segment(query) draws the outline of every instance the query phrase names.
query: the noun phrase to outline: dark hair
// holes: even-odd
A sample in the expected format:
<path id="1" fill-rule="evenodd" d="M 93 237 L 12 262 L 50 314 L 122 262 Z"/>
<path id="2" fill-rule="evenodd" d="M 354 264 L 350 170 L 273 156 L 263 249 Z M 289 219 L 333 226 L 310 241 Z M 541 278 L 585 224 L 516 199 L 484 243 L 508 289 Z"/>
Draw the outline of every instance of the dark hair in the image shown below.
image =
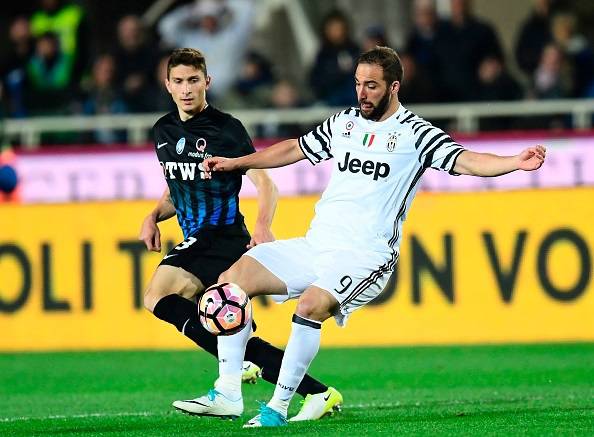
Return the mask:
<path id="1" fill-rule="evenodd" d="M 337 21 L 343 24 L 345 31 L 345 37 L 346 41 L 349 41 L 351 37 L 351 24 L 348 16 L 343 12 L 339 9 L 334 9 L 330 11 L 323 17 L 320 28 L 320 32 L 324 45 L 330 44 L 326 34 L 326 28 L 330 22 Z"/>
<path id="2" fill-rule="evenodd" d="M 51 40 L 53 42 L 57 44 L 59 44 L 59 37 L 57 33 L 51 31 L 47 31 L 38 36 L 38 40 L 45 39 Z"/>
<path id="3" fill-rule="evenodd" d="M 401 59 L 394 49 L 387 47 L 376 46 L 376 47 L 367 51 L 360 55 L 357 61 L 357 65 L 362 64 L 375 64 L 381 67 L 383 71 L 384 80 L 390 85 L 395 81 L 402 83 L 403 75 L 404 74 Z"/>
<path id="4" fill-rule="evenodd" d="M 167 78 L 169 78 L 171 69 L 179 65 L 191 66 L 203 72 L 205 77 L 207 76 L 206 62 L 203 54 L 198 50 L 190 48 L 180 48 L 174 50 L 170 55 L 167 66 Z"/>

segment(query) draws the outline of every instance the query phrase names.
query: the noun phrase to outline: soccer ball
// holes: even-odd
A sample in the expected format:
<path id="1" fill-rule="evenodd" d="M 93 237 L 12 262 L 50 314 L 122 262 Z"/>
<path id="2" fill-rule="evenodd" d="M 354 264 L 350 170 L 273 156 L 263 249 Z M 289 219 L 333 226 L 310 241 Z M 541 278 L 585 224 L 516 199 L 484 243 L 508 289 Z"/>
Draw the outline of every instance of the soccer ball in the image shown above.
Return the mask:
<path id="1" fill-rule="evenodd" d="M 206 289 L 200 298 L 198 306 L 199 312 L 199 319 L 204 328 L 211 333 L 215 335 L 229 335 L 239 332 L 251 319 L 251 315 L 252 309 L 250 300 L 246 293 L 237 285 L 232 283 L 222 283 L 213 285 Z"/>

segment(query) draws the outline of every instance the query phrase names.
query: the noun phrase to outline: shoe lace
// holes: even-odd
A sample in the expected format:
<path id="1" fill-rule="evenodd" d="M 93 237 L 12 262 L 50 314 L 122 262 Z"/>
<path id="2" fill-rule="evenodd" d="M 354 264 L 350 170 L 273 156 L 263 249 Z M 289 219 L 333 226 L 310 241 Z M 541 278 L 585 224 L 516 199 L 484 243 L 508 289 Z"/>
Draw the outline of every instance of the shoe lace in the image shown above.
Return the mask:
<path id="1" fill-rule="evenodd" d="M 214 400 L 216 396 L 219 392 L 214 389 L 210 389 L 208 392 L 207 396 L 210 401 L 214 401 Z"/>
<path id="2" fill-rule="evenodd" d="M 276 416 L 278 413 L 275 412 L 272 408 L 268 407 L 266 403 L 258 401 L 259 405 L 259 412 L 261 417 L 273 415 Z"/>
<path id="3" fill-rule="evenodd" d="M 299 401 L 299 402 L 302 408 L 305 404 L 307 404 L 312 399 L 312 395 L 311 394 L 307 394 L 305 398 Z"/>
<path id="4" fill-rule="evenodd" d="M 276 422 L 280 419 L 286 423 L 286 419 L 283 419 L 278 412 L 273 409 L 268 407 L 266 403 L 258 401 L 260 407 L 259 410 L 260 423 L 269 421 Z"/>

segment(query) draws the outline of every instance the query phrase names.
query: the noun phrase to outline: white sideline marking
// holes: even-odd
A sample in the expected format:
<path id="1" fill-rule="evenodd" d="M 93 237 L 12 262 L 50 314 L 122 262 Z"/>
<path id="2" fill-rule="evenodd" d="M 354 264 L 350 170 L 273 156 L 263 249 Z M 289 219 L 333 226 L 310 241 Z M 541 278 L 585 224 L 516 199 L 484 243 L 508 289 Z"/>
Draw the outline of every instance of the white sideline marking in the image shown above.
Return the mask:
<path id="1" fill-rule="evenodd" d="M 163 415 L 149 412 L 122 412 L 120 413 L 91 413 L 67 415 L 32 416 L 8 417 L 0 418 L 0 423 L 24 421 L 37 420 L 58 420 L 69 419 L 86 418 L 119 417 L 147 417 Z"/>
<path id="2" fill-rule="evenodd" d="M 67 415 L 32 416 L 10 417 L 0 417 L 0 423 L 6 423 L 36 420 L 55 420 L 74 419 L 97 418 L 122 417 L 153 417 L 169 415 L 178 415 L 174 412 L 170 410 L 158 413 L 156 412 L 131 412 L 109 413 L 91 413 Z M 374 408 L 384 408 L 407 407 L 418 406 L 432 404 L 431 402 L 409 402 L 403 403 L 398 401 L 385 403 L 378 402 L 351 404 L 347 404 L 342 407 L 345 410 L 350 410 Z M 532 396 L 527 398 L 507 399 L 504 400 L 513 402 L 520 401 L 528 401 L 543 400 L 542 396 Z M 463 400 L 454 400 L 443 401 L 444 403 L 451 405 L 463 404 L 475 401 Z M 485 399 L 477 401 L 479 403 L 489 403 L 495 401 L 499 399 L 492 399 L 486 400 Z"/>
<path id="3" fill-rule="evenodd" d="M 74 419 L 97 418 L 122 417 L 150 417 L 168 415 L 170 411 L 158 413 L 152 412 L 131 412 L 109 413 L 90 413 L 67 415 L 30 416 L 10 417 L 0 417 L 0 423 L 6 423 L 36 420 L 55 420 Z M 401 406 L 402 404 L 398 402 L 394 403 L 377 403 L 359 404 L 347 405 L 342 408 L 347 409 L 354 409 L 377 408 L 377 407 L 386 408 Z"/>

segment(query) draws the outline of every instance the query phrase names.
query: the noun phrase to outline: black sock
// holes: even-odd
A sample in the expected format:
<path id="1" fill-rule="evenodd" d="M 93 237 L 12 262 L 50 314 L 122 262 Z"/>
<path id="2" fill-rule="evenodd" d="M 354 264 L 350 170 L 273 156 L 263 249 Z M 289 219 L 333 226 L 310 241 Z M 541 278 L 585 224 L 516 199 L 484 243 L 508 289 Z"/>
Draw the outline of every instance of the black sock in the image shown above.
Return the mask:
<path id="1" fill-rule="evenodd" d="M 161 298 L 155 306 L 153 312 L 156 317 L 173 325 L 181 332 L 204 350 L 217 357 L 217 338 L 205 329 L 199 321 L 197 304 L 176 294 L 172 294 Z M 283 351 L 258 337 L 251 337 L 247 344 L 245 359 L 254 363 L 263 369 L 263 379 L 276 385 L 283 357 Z M 308 394 L 315 394 L 325 392 L 328 387 L 310 376 L 306 374 L 296 391 L 304 397 Z"/>
<path id="2" fill-rule="evenodd" d="M 263 379 L 273 384 L 277 383 L 279 373 L 284 353 L 283 351 L 258 337 L 251 337 L 247 344 L 245 359 L 254 363 L 263 369 Z M 325 392 L 328 388 L 326 385 L 306 374 L 297 389 L 297 393 L 304 397 L 308 394 L 315 394 Z"/>
<path id="3" fill-rule="evenodd" d="M 182 297 L 176 294 L 172 294 L 164 297 L 159 300 L 155 306 L 153 313 L 158 318 L 172 324 L 187 337 L 193 341 L 200 347 L 211 354 L 217 357 L 217 341 L 216 337 L 205 329 L 200 322 L 198 318 L 198 309 L 197 304 Z"/>

